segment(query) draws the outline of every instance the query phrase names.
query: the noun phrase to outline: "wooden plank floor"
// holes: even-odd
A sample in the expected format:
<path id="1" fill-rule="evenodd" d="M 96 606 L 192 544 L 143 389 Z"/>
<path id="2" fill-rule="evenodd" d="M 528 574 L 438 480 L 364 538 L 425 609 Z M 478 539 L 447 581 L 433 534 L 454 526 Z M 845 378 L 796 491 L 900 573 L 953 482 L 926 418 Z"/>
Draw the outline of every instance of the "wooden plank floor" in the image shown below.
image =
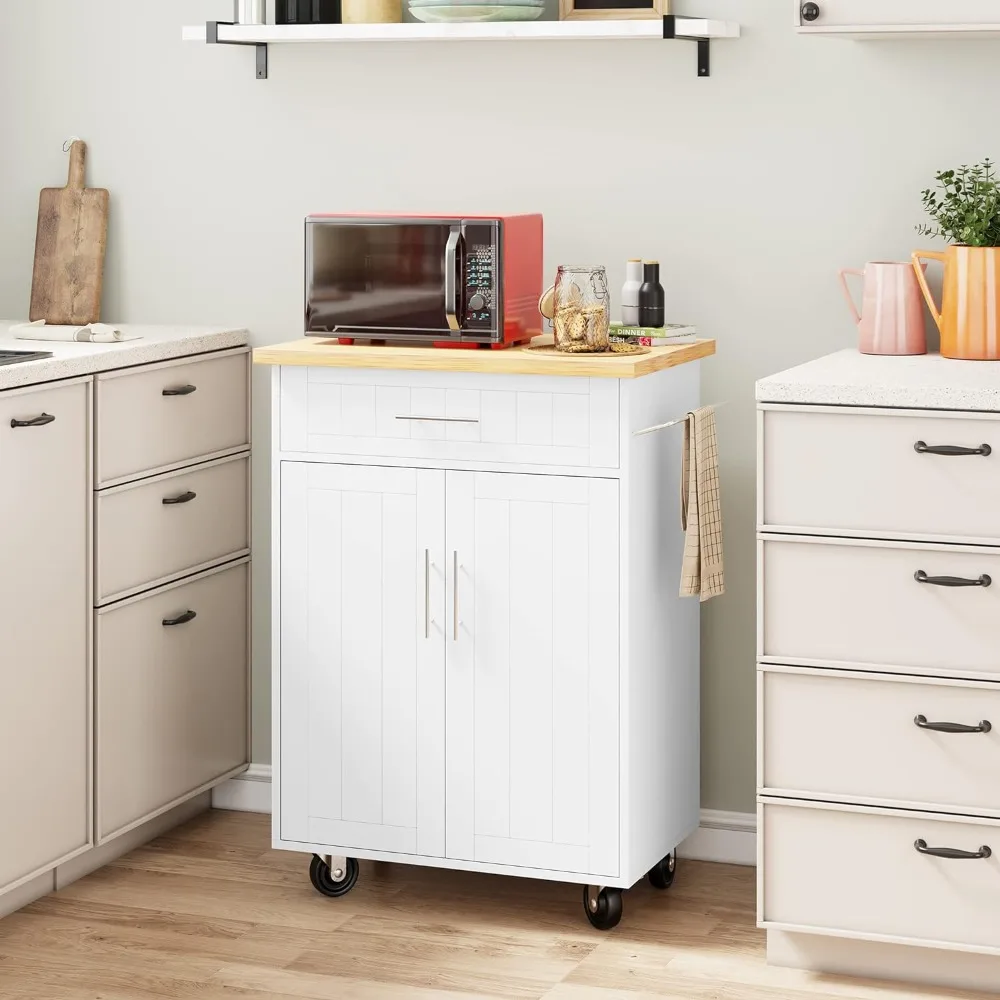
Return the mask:
<path id="1" fill-rule="evenodd" d="M 971 998 L 969 993 L 914 989 L 766 967 L 763 934 L 754 927 L 754 870 L 693 862 L 682 863 L 674 886 L 663 894 L 644 884 L 626 893 L 624 922 L 611 933 L 596 932 L 585 920 L 578 886 L 365 862 L 356 890 L 338 901 L 318 896 L 307 879 L 308 857 L 269 849 L 269 817 L 212 811 L 103 870 L 0 922 L 0 999 L 5 1000 L 304 1000 L 465 1000 L 482 997 L 543 998 L 547 1000 L 765 1000 Z"/>

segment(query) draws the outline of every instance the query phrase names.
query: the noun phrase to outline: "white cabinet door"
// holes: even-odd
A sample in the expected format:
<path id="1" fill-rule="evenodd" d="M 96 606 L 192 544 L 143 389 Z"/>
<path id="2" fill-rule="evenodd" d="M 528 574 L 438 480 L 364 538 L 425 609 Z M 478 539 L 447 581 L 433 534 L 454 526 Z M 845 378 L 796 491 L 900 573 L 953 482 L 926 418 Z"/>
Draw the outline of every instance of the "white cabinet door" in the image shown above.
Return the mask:
<path id="1" fill-rule="evenodd" d="M 619 834 L 619 653 L 618 484 L 612 480 L 530 475 L 447 472 L 447 857 L 555 871 L 618 875 Z"/>
<path id="2" fill-rule="evenodd" d="M 283 840 L 315 845 L 436 856 L 444 855 L 444 472 L 397 468 L 287 463 L 281 464 L 280 835 Z"/>

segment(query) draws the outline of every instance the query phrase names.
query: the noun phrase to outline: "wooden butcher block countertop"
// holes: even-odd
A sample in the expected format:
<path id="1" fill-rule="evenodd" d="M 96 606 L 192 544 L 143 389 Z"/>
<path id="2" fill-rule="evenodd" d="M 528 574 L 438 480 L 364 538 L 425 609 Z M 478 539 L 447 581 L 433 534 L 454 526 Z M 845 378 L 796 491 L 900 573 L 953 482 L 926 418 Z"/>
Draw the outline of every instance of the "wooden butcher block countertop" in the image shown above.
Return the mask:
<path id="1" fill-rule="evenodd" d="M 318 366 L 354 368 L 468 372 L 489 374 L 548 375 L 589 377 L 634 378 L 710 356 L 715 353 L 715 341 L 707 339 L 674 346 L 648 348 L 648 353 L 635 355 L 543 353 L 516 347 L 500 350 L 439 348 L 403 345 L 342 345 L 334 341 L 312 337 L 254 350 L 254 363 L 264 365 Z M 551 343 L 551 339 L 540 338 L 536 344 Z"/>

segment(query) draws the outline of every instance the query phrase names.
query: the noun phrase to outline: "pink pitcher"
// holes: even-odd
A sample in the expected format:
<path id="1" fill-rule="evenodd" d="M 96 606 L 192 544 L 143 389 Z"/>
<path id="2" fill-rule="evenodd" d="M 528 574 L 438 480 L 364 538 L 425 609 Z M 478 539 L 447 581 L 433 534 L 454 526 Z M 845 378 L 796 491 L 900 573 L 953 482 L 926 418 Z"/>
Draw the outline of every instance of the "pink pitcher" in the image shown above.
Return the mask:
<path id="1" fill-rule="evenodd" d="M 923 300 L 913 265 L 908 262 L 877 261 L 866 263 L 864 270 L 852 269 L 841 269 L 839 274 L 844 293 L 858 327 L 860 353 L 877 355 L 918 355 L 927 353 Z M 862 309 L 859 316 L 846 279 L 848 274 L 863 277 Z"/>

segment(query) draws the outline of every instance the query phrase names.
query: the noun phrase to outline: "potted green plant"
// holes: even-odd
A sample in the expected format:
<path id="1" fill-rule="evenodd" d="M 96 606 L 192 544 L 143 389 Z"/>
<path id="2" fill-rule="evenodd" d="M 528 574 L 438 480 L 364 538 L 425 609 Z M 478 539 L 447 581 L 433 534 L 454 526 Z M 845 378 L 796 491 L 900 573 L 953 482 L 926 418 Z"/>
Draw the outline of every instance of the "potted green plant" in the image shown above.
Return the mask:
<path id="1" fill-rule="evenodd" d="M 969 360 L 1000 360 L 1000 187 L 993 162 L 987 158 L 981 163 L 936 173 L 937 188 L 922 191 L 923 207 L 935 224 L 917 226 L 919 234 L 943 238 L 951 244 L 944 252 L 926 250 L 916 251 L 912 255 L 918 281 L 941 335 L 941 353 L 946 357 Z M 942 261 L 945 269 L 941 310 L 937 308 L 927 283 L 922 262 L 928 259 Z"/>

